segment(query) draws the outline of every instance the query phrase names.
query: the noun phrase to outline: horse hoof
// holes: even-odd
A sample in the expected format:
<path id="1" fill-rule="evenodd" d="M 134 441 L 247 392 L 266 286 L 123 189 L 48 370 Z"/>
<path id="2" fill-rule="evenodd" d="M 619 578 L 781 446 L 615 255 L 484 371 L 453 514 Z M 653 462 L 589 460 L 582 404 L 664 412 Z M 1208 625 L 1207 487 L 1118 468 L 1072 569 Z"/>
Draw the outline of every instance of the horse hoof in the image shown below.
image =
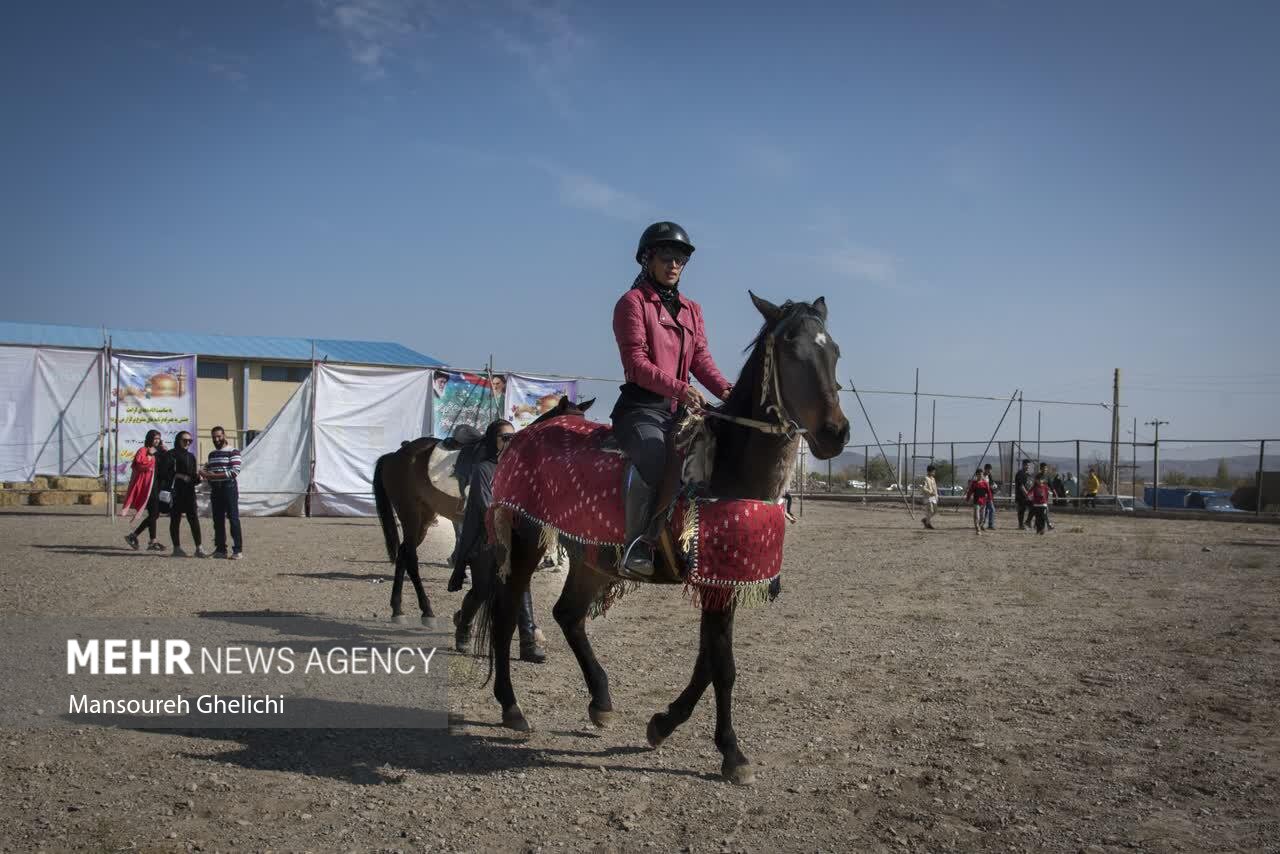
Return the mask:
<path id="1" fill-rule="evenodd" d="M 647 741 L 650 747 L 655 749 L 661 746 L 665 739 L 660 733 L 658 727 L 658 715 L 654 715 L 648 724 L 646 732 Z"/>
<path id="2" fill-rule="evenodd" d="M 408 621 L 406 616 L 402 614 L 394 614 L 391 618 L 391 622 L 394 624 L 406 624 Z"/>
<path id="3" fill-rule="evenodd" d="M 528 722 L 518 704 L 515 704 L 510 707 L 503 710 L 502 721 L 502 725 L 507 728 L 520 732 L 532 732 L 532 727 Z"/>
<path id="4" fill-rule="evenodd" d="M 432 615 L 423 614 L 420 619 L 421 625 L 426 628 L 434 630 L 437 626 L 436 616 Z"/>
<path id="5" fill-rule="evenodd" d="M 614 721 L 616 717 L 616 712 L 612 710 L 602 710 L 598 709 L 593 705 L 589 705 L 588 709 L 589 717 L 594 726 L 601 729 L 609 727 Z"/>
<path id="6" fill-rule="evenodd" d="M 722 778 L 731 783 L 744 786 L 751 785 L 755 782 L 755 775 L 751 766 L 747 761 L 737 765 L 726 758 L 722 766 Z"/>

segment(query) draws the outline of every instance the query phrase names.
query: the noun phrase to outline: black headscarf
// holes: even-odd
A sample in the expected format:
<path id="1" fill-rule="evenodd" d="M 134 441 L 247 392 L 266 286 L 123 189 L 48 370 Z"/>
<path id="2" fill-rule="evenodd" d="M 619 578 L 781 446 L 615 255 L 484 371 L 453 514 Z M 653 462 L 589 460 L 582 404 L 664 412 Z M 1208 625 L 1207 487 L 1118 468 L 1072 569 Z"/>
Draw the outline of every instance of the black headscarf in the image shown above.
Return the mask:
<path id="1" fill-rule="evenodd" d="M 482 438 L 482 444 L 479 459 L 497 462 L 499 451 L 497 438 L 503 427 L 510 428 L 514 426 L 508 421 L 500 419 L 494 421 L 488 425 Z"/>

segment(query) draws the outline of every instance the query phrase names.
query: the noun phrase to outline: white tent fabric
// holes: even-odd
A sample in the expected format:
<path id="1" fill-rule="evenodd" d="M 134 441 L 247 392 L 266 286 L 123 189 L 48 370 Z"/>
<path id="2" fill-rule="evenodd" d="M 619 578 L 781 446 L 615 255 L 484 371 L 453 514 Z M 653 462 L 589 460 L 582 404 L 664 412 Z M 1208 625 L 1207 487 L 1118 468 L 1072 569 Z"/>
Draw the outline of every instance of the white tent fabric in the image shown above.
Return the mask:
<path id="1" fill-rule="evenodd" d="M 369 516 L 376 512 L 372 495 L 372 472 L 378 457 L 398 448 L 402 443 L 428 434 L 433 372 L 429 369 L 382 368 L 357 366 L 334 366 L 322 364 L 317 367 L 314 426 L 315 438 L 315 495 L 312 501 L 312 515 Z"/>
<path id="2" fill-rule="evenodd" d="M 311 447 L 311 418 L 314 378 L 310 377 L 300 385 L 282 408 L 248 447 L 242 450 L 242 468 L 237 482 L 239 494 L 238 508 L 241 516 L 302 515 L 310 473 Z M 198 493 L 201 515 L 209 515 L 209 500 L 208 487 L 202 487 Z"/>
<path id="3" fill-rule="evenodd" d="M 102 418 L 105 410 L 102 387 L 102 352 L 96 351 L 6 346 L 0 346 L 0 480 L 26 481 L 37 475 L 97 476 L 99 472 Z"/>

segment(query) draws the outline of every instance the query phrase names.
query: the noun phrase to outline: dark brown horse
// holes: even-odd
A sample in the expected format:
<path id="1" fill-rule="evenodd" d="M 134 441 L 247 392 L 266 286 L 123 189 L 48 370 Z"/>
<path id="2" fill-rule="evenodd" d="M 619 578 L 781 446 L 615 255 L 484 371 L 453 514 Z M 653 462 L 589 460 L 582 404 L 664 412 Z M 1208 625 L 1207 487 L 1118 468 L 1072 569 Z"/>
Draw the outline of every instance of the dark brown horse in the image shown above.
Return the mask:
<path id="1" fill-rule="evenodd" d="M 421 612 L 421 624 L 430 628 L 435 628 L 435 615 L 420 578 L 417 550 L 425 538 L 427 531 L 439 516 L 461 524 L 465 497 L 454 477 L 454 465 L 469 443 L 455 439 L 451 442 L 430 436 L 402 443 L 401 449 L 378 458 L 372 477 L 373 492 L 389 560 L 395 567 L 391 596 L 392 621 L 396 623 L 408 622 L 402 611 L 402 589 L 406 572 L 411 579 Z M 532 423 L 567 414 L 581 415 L 589 409 L 594 399 L 576 405 L 563 396 L 559 403 Z M 398 518 L 403 534 L 396 528 Z M 472 430 L 477 442 L 479 434 Z"/>
<path id="2" fill-rule="evenodd" d="M 818 460 L 837 456 L 849 440 L 849 424 L 840 407 L 835 369 L 839 351 L 826 326 L 827 310 L 824 300 L 777 305 L 750 295 L 765 321 L 730 397 L 711 424 L 717 436 L 714 469 L 709 485 L 713 497 L 778 500 L 789 478 L 801 434 Z M 723 757 L 721 772 L 725 779 L 745 785 L 755 779 L 748 760 L 741 751 L 732 724 L 732 692 L 736 673 L 733 652 L 734 608 L 702 611 L 699 651 L 689 685 L 664 712 L 653 715 L 646 730 L 649 744 L 656 748 L 688 718 L 709 684 L 714 687 L 717 714 L 714 740 Z M 502 707 L 502 725 L 525 732 L 531 728 L 516 699 L 511 680 L 509 649 L 519 603 L 546 544 L 536 526 L 505 513 L 494 513 L 496 539 L 511 544 L 509 579 L 496 587 L 490 606 L 488 648 L 494 676 L 494 695 Z M 581 667 L 591 697 L 587 715 L 597 727 L 607 726 L 615 716 L 606 673 L 595 656 L 584 626 L 593 605 L 619 580 L 617 567 L 592 565 L 584 561 L 584 550 L 570 548 L 570 572 L 553 613 Z"/>

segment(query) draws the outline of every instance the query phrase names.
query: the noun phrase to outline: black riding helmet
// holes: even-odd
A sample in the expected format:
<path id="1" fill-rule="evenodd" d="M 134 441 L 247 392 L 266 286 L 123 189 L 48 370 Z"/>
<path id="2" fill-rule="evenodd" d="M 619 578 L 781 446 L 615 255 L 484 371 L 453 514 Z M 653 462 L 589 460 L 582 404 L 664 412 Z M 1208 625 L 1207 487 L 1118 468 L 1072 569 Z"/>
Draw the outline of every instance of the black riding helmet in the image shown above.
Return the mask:
<path id="1" fill-rule="evenodd" d="M 659 245 L 668 244 L 681 247 L 687 254 L 691 255 L 695 249 L 686 232 L 679 224 L 668 221 L 654 223 L 646 228 L 640 238 L 636 254 L 637 263 L 643 263 L 643 257 L 647 251 Z"/>

